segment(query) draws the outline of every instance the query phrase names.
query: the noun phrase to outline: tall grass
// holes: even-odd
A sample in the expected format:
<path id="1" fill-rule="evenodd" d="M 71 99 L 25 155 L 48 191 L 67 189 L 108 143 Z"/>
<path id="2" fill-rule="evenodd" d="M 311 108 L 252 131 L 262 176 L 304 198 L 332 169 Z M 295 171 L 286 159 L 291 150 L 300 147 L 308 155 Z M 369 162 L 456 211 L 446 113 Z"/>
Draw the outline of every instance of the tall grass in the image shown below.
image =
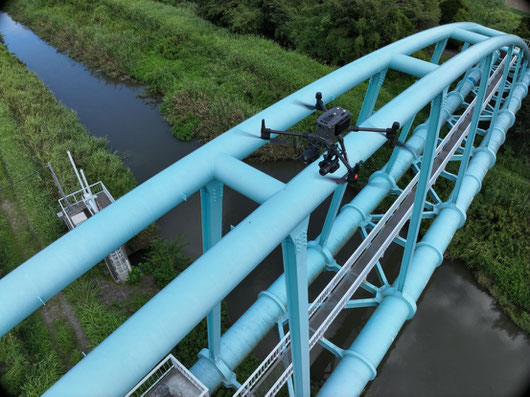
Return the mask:
<path id="1" fill-rule="evenodd" d="M 147 0 L 97 0 L 89 2 L 52 2 L 21 0 L 12 0 L 7 3 L 6 10 L 15 18 L 27 24 L 42 37 L 70 55 L 107 74 L 135 79 L 147 85 L 152 93 L 159 94 L 163 101 L 162 110 L 164 117 L 172 124 L 174 134 L 184 140 L 196 136 L 203 142 L 211 139 L 249 116 L 335 69 L 295 52 L 283 50 L 277 43 L 254 36 L 232 34 L 199 18 L 191 7 L 184 5 L 175 7 Z M 367 84 L 363 84 L 336 101 L 357 113 Z M 383 87 L 381 97 L 391 99 L 396 93 L 391 83 Z M 309 119 L 298 128 L 309 130 L 315 119 Z"/>

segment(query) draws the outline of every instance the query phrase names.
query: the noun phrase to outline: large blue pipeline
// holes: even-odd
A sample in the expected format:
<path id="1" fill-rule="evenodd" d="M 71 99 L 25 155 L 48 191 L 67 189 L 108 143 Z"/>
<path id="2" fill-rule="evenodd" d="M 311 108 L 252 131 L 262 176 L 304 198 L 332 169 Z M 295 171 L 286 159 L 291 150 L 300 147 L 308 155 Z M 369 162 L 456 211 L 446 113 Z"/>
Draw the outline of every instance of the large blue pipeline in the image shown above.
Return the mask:
<path id="1" fill-rule="evenodd" d="M 470 23 L 462 23 L 437 27 L 406 38 L 356 61 L 314 82 L 235 127 L 144 183 L 42 251 L 0 280 L 0 329 L 2 335 L 119 246 L 206 184 L 217 179 L 263 204 L 129 319 L 49 390 L 49 395 L 78 395 L 86 391 L 87 395 L 120 395 L 127 391 L 141 378 L 336 188 L 335 182 L 320 176 L 315 162 L 285 185 L 239 161 L 264 144 L 258 138 L 260 120 L 265 117 L 272 128 L 286 129 L 311 113 L 296 105 L 296 101 L 310 102 L 317 91 L 323 92 L 325 102 L 332 100 L 366 79 L 389 67 L 424 77 L 366 120 L 362 125 L 371 126 L 389 125 L 396 120 L 404 124 L 461 75 L 486 56 L 505 46 L 515 45 L 523 49 L 527 60 L 530 55 L 522 40 Z M 272 289 L 280 304 L 262 298 L 222 337 L 221 360 L 233 369 L 282 314 L 281 303 L 285 304 L 285 291 L 278 279 Z M 354 232 L 358 226 L 390 189 L 368 185 L 335 221 L 327 245 L 322 249 L 309 249 L 308 254 L 309 279 L 313 280 Z M 477 44 L 435 69 L 425 62 L 405 56 L 450 37 Z M 366 159 L 385 143 L 386 139 L 375 134 L 355 133 L 345 137 L 351 163 Z M 452 235 L 439 231 L 455 220 L 454 210 L 443 210 L 433 225 L 445 223 L 425 236 L 433 240 L 419 247 L 424 256 L 435 256 L 428 247 L 446 247 Z M 476 152 L 468 171 L 476 173 L 460 192 L 458 206 L 465 210 L 477 190 L 475 176 L 485 175 L 484 164 L 474 158 L 488 158 L 487 167 L 491 164 L 491 154 L 486 150 Z M 509 112 L 514 113 L 526 93 L 527 73 L 514 93 L 508 109 L 499 114 L 499 121 L 507 118 L 511 121 L 495 128 L 489 144 L 493 154 L 500 130 L 513 122 Z M 454 95 L 448 96 L 446 103 L 446 117 L 456 109 L 479 76 L 475 69 Z M 217 370 L 202 359 L 192 370 L 208 387 L 213 388 L 222 380 Z M 393 167 L 386 172 L 396 181 L 410 165 L 413 155 L 403 150 Z M 371 343 L 382 338 L 376 353 L 365 352 L 376 366 L 388 348 L 386 333 L 374 339 L 369 328 L 364 339 Z M 424 270 L 413 264 L 406 291 L 421 283 L 417 296 L 429 278 L 421 275 Z M 420 153 L 424 143 L 419 129 L 409 143 Z M 402 307 L 397 307 L 389 329 L 399 331 Z M 337 393 L 333 379 L 342 377 L 334 374 L 321 392 Z M 393 305 L 391 298 L 373 314 L 382 319 L 386 307 Z M 237 325 L 259 318 L 259 325 L 246 329 Z M 363 367 L 347 357 L 339 367 L 348 369 L 350 365 Z M 372 374 L 359 376 L 358 385 L 371 379 Z M 409 295 L 418 298 L 412 290 Z M 249 181 L 244 187 L 241 181 Z"/>

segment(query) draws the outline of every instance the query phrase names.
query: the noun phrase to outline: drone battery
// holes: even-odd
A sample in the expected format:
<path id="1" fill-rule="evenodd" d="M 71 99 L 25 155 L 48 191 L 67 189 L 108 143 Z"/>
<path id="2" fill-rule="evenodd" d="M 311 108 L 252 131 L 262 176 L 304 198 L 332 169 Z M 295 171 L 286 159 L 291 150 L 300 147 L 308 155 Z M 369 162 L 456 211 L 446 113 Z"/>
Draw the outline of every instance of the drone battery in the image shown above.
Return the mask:
<path id="1" fill-rule="evenodd" d="M 337 136 L 344 131 L 350 126 L 351 118 L 351 113 L 346 109 L 339 107 L 333 107 L 324 113 L 317 119 L 316 126 L 316 134 L 331 141 L 335 141 Z"/>

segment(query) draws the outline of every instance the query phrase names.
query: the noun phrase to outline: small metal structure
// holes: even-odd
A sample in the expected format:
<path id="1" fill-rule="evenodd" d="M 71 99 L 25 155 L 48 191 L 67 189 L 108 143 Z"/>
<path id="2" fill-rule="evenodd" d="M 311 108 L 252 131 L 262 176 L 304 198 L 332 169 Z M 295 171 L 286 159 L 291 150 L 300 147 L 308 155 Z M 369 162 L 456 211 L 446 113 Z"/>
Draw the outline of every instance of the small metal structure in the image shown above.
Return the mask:
<path id="1" fill-rule="evenodd" d="M 170 354 L 163 360 L 130 391 L 124 397 L 209 397 L 208 389 L 182 364 L 171 354 Z"/>
<path id="2" fill-rule="evenodd" d="M 63 219 L 69 229 L 72 230 L 91 217 L 115 201 L 113 197 L 101 181 L 89 185 L 82 169 L 78 170 L 69 151 L 67 153 L 82 189 L 65 196 L 65 194 L 58 180 L 52 170 L 54 180 L 60 191 L 62 196 L 58 201 L 62 210 L 56 214 L 59 218 Z M 131 267 L 124 246 L 120 246 L 108 255 L 104 260 L 110 273 L 115 281 L 120 283 L 128 280 Z"/>

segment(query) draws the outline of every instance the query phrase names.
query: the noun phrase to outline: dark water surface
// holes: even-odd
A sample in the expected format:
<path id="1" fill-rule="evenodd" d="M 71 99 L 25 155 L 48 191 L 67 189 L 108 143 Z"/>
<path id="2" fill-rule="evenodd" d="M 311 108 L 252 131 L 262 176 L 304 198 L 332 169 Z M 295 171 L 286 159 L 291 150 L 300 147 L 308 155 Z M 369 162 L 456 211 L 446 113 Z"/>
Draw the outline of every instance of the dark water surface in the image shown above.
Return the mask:
<path id="1" fill-rule="evenodd" d="M 446 261 L 436 272 L 419 302 L 416 317 L 406 325 L 378 370 L 378 376 L 368 387 L 366 396 L 505 396 L 522 395 L 530 376 L 530 341 L 501 311 L 492 298 L 478 288 L 468 272 L 458 265 Z M 62 54 L 4 13 L 0 13 L 0 31 L 8 48 L 36 74 L 65 106 L 76 111 L 81 121 L 92 135 L 108 138 L 109 147 L 125 155 L 124 164 L 130 168 L 140 183 L 152 176 L 200 146 L 197 142 L 182 142 L 171 136 L 170 127 L 160 116 L 158 106 L 147 104 L 138 95 L 144 93 L 143 87 L 110 80 Z M 188 243 L 187 254 L 194 257 L 201 254 L 200 219 L 200 199 L 196 194 L 158 221 L 162 236 L 169 239 L 182 234 Z M 255 300 L 258 293 L 268 287 L 282 272 L 281 254 L 277 249 L 228 296 L 227 300 L 230 317 L 236 319 Z M 224 233 L 244 219 L 257 205 L 227 188 L 224 195 Z M 344 311 L 338 322 L 342 326 L 331 339 L 341 347 L 347 348 L 370 313 L 369 309 Z M 299 162 L 282 161 L 254 166 L 283 181 L 287 181 L 303 168 Z M 326 351 L 313 351 L 312 378 L 325 380 L 338 361 Z M 312 215 L 309 237 L 316 236 L 323 221 L 327 202 Z M 263 358 L 276 340 L 272 332 L 255 352 Z M 396 267 L 400 259 L 400 250 L 396 249 L 386 255 L 385 267 Z M 324 275 L 314 284 L 322 286 L 330 275 Z"/>

